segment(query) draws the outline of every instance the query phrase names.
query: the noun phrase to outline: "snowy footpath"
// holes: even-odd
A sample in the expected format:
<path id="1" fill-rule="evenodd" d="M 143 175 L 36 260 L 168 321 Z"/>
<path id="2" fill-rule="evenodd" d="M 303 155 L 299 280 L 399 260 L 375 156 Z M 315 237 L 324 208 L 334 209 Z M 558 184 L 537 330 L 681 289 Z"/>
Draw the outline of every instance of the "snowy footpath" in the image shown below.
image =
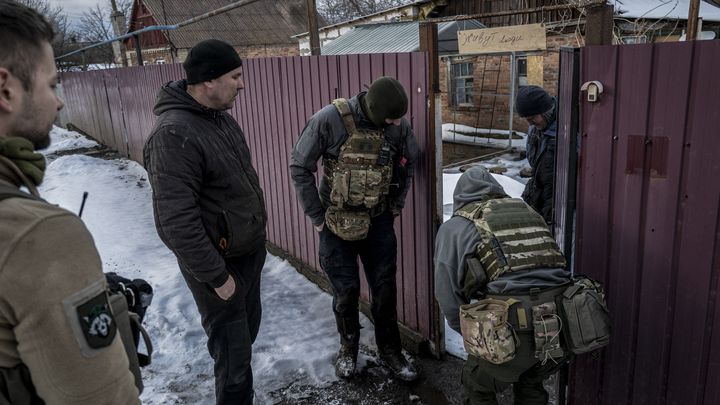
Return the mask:
<path id="1" fill-rule="evenodd" d="M 206 348 L 206 339 L 194 301 L 180 273 L 175 258 L 159 239 L 155 230 L 151 202 L 151 191 L 146 172 L 138 163 L 125 159 L 108 159 L 68 153 L 72 149 L 98 147 L 96 143 L 76 133 L 55 127 L 52 132 L 52 146 L 45 152 L 50 162 L 40 192 L 46 200 L 76 213 L 80 210 L 83 192 L 89 192 L 82 218 L 92 234 L 102 259 L 105 272 L 116 272 L 125 277 L 146 279 L 155 289 L 155 296 L 144 322 L 152 338 L 155 350 L 152 364 L 142 370 L 145 388 L 142 398 L 143 404 L 214 404 L 214 380 L 211 359 Z M 348 388 L 337 381 L 332 364 L 338 345 L 338 340 L 331 308 L 331 297 L 301 275 L 285 260 L 269 255 L 263 268 L 262 287 L 263 316 L 259 334 L 253 348 L 253 371 L 258 404 L 297 403 L 278 393 L 290 392 L 298 398 L 316 398 L 302 403 L 349 403 L 339 399 L 318 401 L 317 396 L 302 392 L 304 387 L 337 392 Z M 361 315 L 362 330 L 361 351 L 358 367 L 371 377 L 380 376 L 380 386 L 392 380 L 377 367 L 374 352 L 373 326 L 367 318 Z M 451 201 L 452 190 L 459 174 L 449 174 L 447 180 L 445 202 Z M 411 395 L 407 402 L 434 403 Z M 508 177 L 497 176 L 510 186 L 516 187 Z M 462 347 L 452 351 L 462 356 Z M 350 403 L 380 403 L 369 400 Z"/>

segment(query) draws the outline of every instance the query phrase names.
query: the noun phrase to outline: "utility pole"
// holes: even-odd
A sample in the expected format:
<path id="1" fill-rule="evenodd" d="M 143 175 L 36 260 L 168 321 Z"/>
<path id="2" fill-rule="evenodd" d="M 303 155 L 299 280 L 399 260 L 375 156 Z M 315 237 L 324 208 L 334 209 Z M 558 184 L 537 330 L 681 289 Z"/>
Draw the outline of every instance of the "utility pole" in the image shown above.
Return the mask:
<path id="1" fill-rule="evenodd" d="M 440 92 L 438 32 L 438 24 L 431 22 L 419 22 L 419 50 L 426 53 L 428 64 L 427 81 L 429 85 L 428 94 L 424 95 L 427 103 L 429 148 L 428 163 L 433 169 L 430 181 L 430 186 L 432 198 L 430 202 L 432 219 L 431 240 L 431 246 L 435 245 L 435 236 L 442 221 L 442 207 L 441 192 L 437 191 L 442 189 L 442 170 L 439 164 L 442 158 L 442 143 L 441 124 L 442 120 Z M 432 318 L 438 331 L 444 325 L 438 305 L 433 303 L 433 313 Z M 442 338 L 442 333 L 436 332 L 434 342 L 435 356 L 440 359 L 441 349 L 444 345 Z M 415 88 L 407 89 L 409 95 L 415 93 Z"/>
<path id="2" fill-rule="evenodd" d="M 586 18 L 586 26 L 585 45 L 607 45 L 612 44 L 613 22 L 613 17 L 614 7 L 610 4 L 600 4 L 585 8 Z"/>
<path id="3" fill-rule="evenodd" d="M 699 5 L 700 0 L 691 0 L 690 2 L 688 16 L 688 23 L 686 36 L 686 40 L 695 40 L 697 37 L 698 27 Z"/>
<path id="4" fill-rule="evenodd" d="M 321 53 L 319 37 L 316 4 L 316 0 L 307 0 L 308 18 L 308 26 L 310 42 L 311 55 L 320 55 Z"/>
<path id="5" fill-rule="evenodd" d="M 120 36 L 125 34 L 126 26 L 126 18 L 124 14 L 118 10 L 116 0 L 111 0 L 112 12 L 110 16 L 111 23 L 115 37 Z M 124 42 L 120 41 L 114 41 L 112 44 L 114 58 L 114 62 L 122 64 L 123 68 L 128 66 L 126 56 Z"/>

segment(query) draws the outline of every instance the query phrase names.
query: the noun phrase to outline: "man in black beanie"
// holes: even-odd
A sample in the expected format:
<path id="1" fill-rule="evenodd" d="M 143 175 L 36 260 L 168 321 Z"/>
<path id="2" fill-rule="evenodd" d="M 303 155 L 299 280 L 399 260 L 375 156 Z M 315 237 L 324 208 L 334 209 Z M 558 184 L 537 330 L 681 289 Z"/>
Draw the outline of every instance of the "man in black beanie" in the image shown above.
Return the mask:
<path id="1" fill-rule="evenodd" d="M 188 79 L 169 83 L 160 90 L 154 110 L 158 118 L 144 149 L 144 162 L 153 191 L 153 203 L 156 226 L 160 237 L 177 258 L 180 270 L 196 302 L 208 340 L 208 348 L 215 363 L 216 404 L 252 404 L 254 395 L 251 362 L 252 345 L 258 333 L 261 317 L 260 276 L 266 256 L 265 243 L 266 214 L 263 195 L 244 134 L 234 119 L 224 111 L 232 107 L 239 90 L 243 89 L 242 62 L 232 45 L 216 40 L 206 40 L 191 49 L 183 65 Z"/>
<path id="2" fill-rule="evenodd" d="M 526 149 L 528 161 L 532 170 L 532 175 L 525 187 L 522 196 L 523 200 L 540 214 L 549 226 L 553 221 L 553 204 L 557 124 L 556 120 L 557 114 L 557 106 L 556 99 L 548 94 L 545 90 L 537 86 L 525 86 L 520 88 L 516 97 L 516 110 L 519 116 L 527 120 L 529 125 Z"/>
<path id="3" fill-rule="evenodd" d="M 350 99 L 337 99 L 310 118 L 292 152 L 291 173 L 298 197 L 305 212 L 319 233 L 320 242 L 319 251 L 320 264 L 331 283 L 333 292 L 333 308 L 341 343 L 335 366 L 337 377 L 348 379 L 354 375 L 357 360 L 360 331 L 358 308 L 360 289 L 358 256 L 362 262 L 371 293 L 371 308 L 380 363 L 386 365 L 400 380 L 411 381 L 417 378 L 417 372 L 402 352 L 396 312 L 396 270 L 397 242 L 393 226 L 395 217 L 399 215 L 410 187 L 418 148 L 412 131 L 404 116 L 408 109 L 408 98 L 401 84 L 392 77 L 380 77 L 373 82 L 367 92 L 362 92 Z M 318 160 L 322 157 L 324 172 L 318 191 L 315 181 Z"/>

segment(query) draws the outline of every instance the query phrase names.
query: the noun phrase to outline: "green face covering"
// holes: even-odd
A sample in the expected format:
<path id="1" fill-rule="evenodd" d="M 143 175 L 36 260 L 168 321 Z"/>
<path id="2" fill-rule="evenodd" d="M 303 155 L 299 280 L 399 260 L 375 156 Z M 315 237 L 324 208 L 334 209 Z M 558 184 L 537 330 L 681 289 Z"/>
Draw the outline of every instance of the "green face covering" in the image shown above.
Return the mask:
<path id="1" fill-rule="evenodd" d="M 11 137 L 7 138 L 0 138 L 0 154 L 13 162 L 27 178 L 32 181 L 34 186 L 38 185 L 42 182 L 46 165 L 45 157 L 41 154 L 35 152 L 32 142 L 24 138 L 16 137 Z"/>

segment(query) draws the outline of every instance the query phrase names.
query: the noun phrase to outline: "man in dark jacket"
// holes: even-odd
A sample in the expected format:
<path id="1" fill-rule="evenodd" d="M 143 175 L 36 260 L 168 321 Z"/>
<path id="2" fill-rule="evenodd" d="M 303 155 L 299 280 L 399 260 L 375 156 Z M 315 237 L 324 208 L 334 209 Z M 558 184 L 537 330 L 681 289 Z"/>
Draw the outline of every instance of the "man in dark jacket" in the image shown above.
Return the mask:
<path id="1" fill-rule="evenodd" d="M 529 125 L 526 150 L 528 161 L 532 170 L 532 175 L 526 186 L 522 196 L 527 203 L 543 216 L 547 224 L 552 224 L 553 218 L 553 208 L 556 140 L 557 130 L 557 103 L 555 98 L 550 96 L 545 90 L 537 86 L 523 86 L 518 92 L 516 99 L 516 110 L 519 116 L 526 119 Z"/>
<path id="2" fill-rule="evenodd" d="M 306 214 L 320 234 L 319 258 L 321 266 L 329 278 L 333 291 L 333 309 L 342 344 L 335 365 L 337 375 L 342 378 L 352 378 L 356 365 L 360 330 L 358 308 L 360 285 L 357 257 L 362 261 L 371 292 L 371 309 L 380 359 L 398 378 L 409 381 L 417 378 L 417 373 L 402 353 L 396 313 L 396 267 L 397 243 L 393 225 L 395 216 L 399 215 L 411 184 L 414 163 L 418 154 L 415 138 L 404 116 L 408 107 L 407 95 L 399 81 L 389 77 L 381 77 L 374 81 L 367 92 L 363 92 L 348 100 L 339 98 L 310 117 L 293 151 L 290 170 L 298 196 Z M 322 156 L 324 172 L 318 191 L 313 175 Z"/>
<path id="3" fill-rule="evenodd" d="M 535 308 L 542 308 L 565 290 L 570 274 L 564 269 L 565 262 L 541 217 L 520 200 L 509 198 L 496 180 L 483 167 L 475 166 L 461 175 L 454 192 L 454 216 L 442 225 L 437 234 L 434 259 L 435 275 L 435 296 L 450 327 L 462 334 L 465 342 L 472 341 L 472 337 L 466 337 L 467 331 L 461 331 L 460 307 L 475 299 L 492 298 L 510 303 L 508 318 L 518 342 L 513 358 L 500 363 L 490 361 L 470 352 L 463 369 L 462 380 L 466 405 L 497 405 L 496 394 L 514 382 L 515 404 L 530 405 L 546 405 L 549 397 L 543 387 L 543 378 L 555 372 L 567 357 L 560 347 L 560 328 L 551 322 L 557 320 L 557 310 L 544 312 L 541 325 L 546 340 L 541 344 L 534 334 Z M 496 266 L 500 261 L 505 268 Z"/>
<path id="4" fill-rule="evenodd" d="M 215 363 L 216 399 L 218 404 L 251 404 L 254 396 L 251 366 L 251 348 L 258 332 L 261 318 L 260 277 L 266 254 L 264 245 L 266 221 L 264 198 L 244 135 L 237 123 L 225 110 L 231 108 L 238 91 L 243 88 L 241 60 L 232 46 L 217 40 L 207 40 L 199 43 L 191 49 L 183 65 L 188 79 L 167 84 L 159 92 L 154 110 L 158 119 L 144 149 L 144 161 L 153 190 L 153 200 L 156 225 L 160 237 L 176 256 L 182 273 L 192 293 L 202 318 L 202 324 L 208 336 L 208 348 Z"/>

